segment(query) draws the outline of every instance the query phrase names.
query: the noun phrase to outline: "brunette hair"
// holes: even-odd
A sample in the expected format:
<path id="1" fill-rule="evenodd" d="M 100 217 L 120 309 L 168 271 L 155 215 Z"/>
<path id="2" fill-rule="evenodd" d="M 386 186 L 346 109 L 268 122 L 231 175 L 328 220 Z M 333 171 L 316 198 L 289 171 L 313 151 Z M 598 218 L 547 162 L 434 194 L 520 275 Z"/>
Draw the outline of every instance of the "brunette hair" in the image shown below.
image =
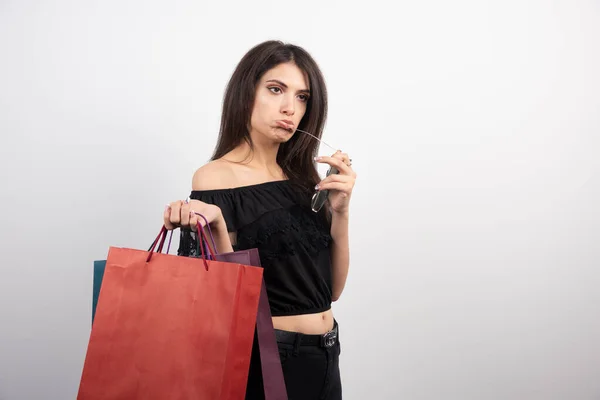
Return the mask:
<path id="1" fill-rule="evenodd" d="M 266 41 L 251 48 L 242 58 L 235 69 L 225 90 L 218 141 L 211 160 L 219 159 L 239 145 L 242 141 L 246 141 L 252 149 L 253 145 L 250 136 L 249 129 L 257 84 L 266 72 L 282 63 L 292 62 L 307 75 L 310 93 L 305 114 L 297 127 L 321 138 L 327 115 L 327 94 L 325 82 L 319 66 L 307 51 L 298 46 L 277 41 Z M 318 141 L 308 135 L 298 132 L 289 141 L 281 144 L 277 157 L 277 161 L 288 179 L 311 192 L 320 179 L 314 159 L 317 154 Z"/>

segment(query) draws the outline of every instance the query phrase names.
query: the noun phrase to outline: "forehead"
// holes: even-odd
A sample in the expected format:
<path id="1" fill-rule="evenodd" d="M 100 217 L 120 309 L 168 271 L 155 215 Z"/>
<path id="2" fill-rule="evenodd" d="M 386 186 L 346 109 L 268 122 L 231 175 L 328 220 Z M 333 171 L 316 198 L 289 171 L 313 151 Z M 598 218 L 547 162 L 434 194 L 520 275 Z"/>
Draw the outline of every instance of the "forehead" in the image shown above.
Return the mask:
<path id="1" fill-rule="evenodd" d="M 270 80 L 278 80 L 284 83 L 290 88 L 294 90 L 302 90 L 309 89 L 308 79 L 305 73 L 297 66 L 293 63 L 288 63 L 280 64 L 266 72 L 261 80 L 264 82 Z"/>

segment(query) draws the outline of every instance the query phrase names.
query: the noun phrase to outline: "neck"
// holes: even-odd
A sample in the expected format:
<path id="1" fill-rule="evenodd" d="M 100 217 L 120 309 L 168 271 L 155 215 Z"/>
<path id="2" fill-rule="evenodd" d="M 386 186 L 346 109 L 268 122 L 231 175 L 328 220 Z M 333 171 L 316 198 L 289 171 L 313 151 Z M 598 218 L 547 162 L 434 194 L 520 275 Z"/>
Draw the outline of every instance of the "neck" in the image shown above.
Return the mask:
<path id="1" fill-rule="evenodd" d="M 249 144 L 244 141 L 233 151 L 230 154 L 231 158 L 235 159 L 235 161 L 243 161 L 246 166 L 254 169 L 264 171 L 269 175 L 275 177 L 279 177 L 282 173 L 281 168 L 277 162 L 277 156 L 280 144 L 271 141 L 261 140 L 260 135 L 251 135 L 253 145 L 252 149 Z"/>

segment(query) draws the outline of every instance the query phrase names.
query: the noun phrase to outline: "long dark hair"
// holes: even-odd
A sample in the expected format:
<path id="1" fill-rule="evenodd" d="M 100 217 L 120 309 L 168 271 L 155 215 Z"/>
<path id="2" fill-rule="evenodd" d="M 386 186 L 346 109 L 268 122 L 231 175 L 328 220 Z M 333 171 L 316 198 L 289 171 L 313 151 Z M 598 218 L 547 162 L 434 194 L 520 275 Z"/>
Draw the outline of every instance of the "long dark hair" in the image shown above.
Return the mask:
<path id="1" fill-rule="evenodd" d="M 249 131 L 252 108 L 254 103 L 256 87 L 262 76 L 269 70 L 283 63 L 292 62 L 307 75 L 311 94 L 308 100 L 305 114 L 299 124 L 298 128 L 311 133 L 320 139 L 327 116 L 327 94 L 325 82 L 320 68 L 308 52 L 298 46 L 277 41 L 266 41 L 250 49 L 239 62 L 228 83 L 224 97 L 219 136 L 212 160 L 220 158 L 245 141 L 253 148 Z M 277 161 L 288 179 L 311 192 L 320 179 L 313 157 L 317 156 L 318 141 L 298 131 L 290 140 L 280 146 L 277 157 Z"/>

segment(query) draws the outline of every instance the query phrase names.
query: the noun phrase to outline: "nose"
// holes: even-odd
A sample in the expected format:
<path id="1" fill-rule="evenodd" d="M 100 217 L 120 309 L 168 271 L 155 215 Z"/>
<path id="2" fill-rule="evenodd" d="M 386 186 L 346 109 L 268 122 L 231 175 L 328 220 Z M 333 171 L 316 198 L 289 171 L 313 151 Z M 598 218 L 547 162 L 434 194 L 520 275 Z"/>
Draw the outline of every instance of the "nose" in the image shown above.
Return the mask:
<path id="1" fill-rule="evenodd" d="M 293 116 L 295 112 L 295 107 L 294 100 L 293 96 L 282 96 L 281 111 L 284 114 L 289 116 Z"/>

